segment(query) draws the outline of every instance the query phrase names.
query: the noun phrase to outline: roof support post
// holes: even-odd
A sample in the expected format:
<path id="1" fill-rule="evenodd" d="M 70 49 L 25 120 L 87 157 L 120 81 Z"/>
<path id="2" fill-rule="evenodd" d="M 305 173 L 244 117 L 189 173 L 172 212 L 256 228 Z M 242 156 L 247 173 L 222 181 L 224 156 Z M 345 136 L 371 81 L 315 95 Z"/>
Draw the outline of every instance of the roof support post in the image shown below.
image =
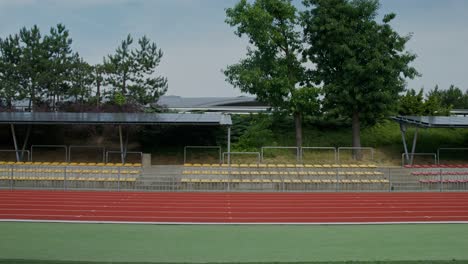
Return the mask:
<path id="1" fill-rule="evenodd" d="M 125 132 L 126 136 L 125 137 L 124 152 L 124 161 L 126 161 L 127 154 L 128 148 L 128 147 L 129 130 L 130 130 L 127 126 L 126 128 L 126 131 Z"/>
<path id="2" fill-rule="evenodd" d="M 409 162 L 409 158 L 408 149 L 406 141 L 406 126 L 402 123 L 400 123 L 400 129 L 402 137 L 403 147 L 404 145 L 405 158 L 407 164 Z"/>
<path id="3" fill-rule="evenodd" d="M 24 161 L 24 155 L 28 140 L 29 140 L 29 138 L 31 130 L 31 125 L 28 125 L 25 138 L 24 140 L 22 149 L 21 154 L 21 161 Z"/>
<path id="4" fill-rule="evenodd" d="M 123 140 L 122 133 L 122 127 L 120 124 L 118 127 L 120 142 L 120 148 L 121 160 L 122 164 L 125 163 L 124 150 Z"/>
<path id="5" fill-rule="evenodd" d="M 15 131 L 14 124 L 10 124 L 11 131 L 13 139 L 14 146 L 16 157 L 17 162 L 21 161 L 20 160 L 20 155 L 19 155 L 17 142 L 16 135 Z"/>
<path id="6" fill-rule="evenodd" d="M 419 127 L 416 127 L 415 130 L 413 141 L 411 156 L 411 159 L 410 164 L 413 165 L 414 157 L 415 150 L 417 141 L 418 131 Z"/>
<path id="7" fill-rule="evenodd" d="M 227 144 L 228 160 L 228 164 L 230 164 L 230 157 L 231 153 L 230 155 L 231 149 L 231 128 L 232 127 L 228 126 L 227 133 Z"/>

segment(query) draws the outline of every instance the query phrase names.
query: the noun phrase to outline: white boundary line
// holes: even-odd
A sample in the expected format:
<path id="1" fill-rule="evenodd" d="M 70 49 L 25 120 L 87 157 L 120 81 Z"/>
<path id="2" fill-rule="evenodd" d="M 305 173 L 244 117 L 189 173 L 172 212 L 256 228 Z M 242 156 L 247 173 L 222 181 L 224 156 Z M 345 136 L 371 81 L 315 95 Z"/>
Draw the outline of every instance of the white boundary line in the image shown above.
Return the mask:
<path id="1" fill-rule="evenodd" d="M 127 221 L 91 221 L 69 220 L 39 220 L 17 219 L 0 219 L 0 222 L 16 222 L 39 223 L 66 223 L 89 224 L 130 224 L 153 225 L 386 225 L 409 224 L 468 224 L 468 221 L 420 221 L 386 222 L 309 222 L 311 223 L 303 222 L 305 223 L 297 222 L 276 222 L 274 223 L 264 222 L 212 222 L 214 223 L 208 222 L 149 222 Z"/>

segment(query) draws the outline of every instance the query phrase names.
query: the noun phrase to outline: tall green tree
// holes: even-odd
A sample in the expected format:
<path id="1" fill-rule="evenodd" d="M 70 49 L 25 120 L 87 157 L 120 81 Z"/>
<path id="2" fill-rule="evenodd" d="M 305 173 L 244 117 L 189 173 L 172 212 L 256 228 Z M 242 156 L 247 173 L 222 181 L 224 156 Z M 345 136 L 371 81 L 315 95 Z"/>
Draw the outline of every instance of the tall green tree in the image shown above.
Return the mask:
<path id="1" fill-rule="evenodd" d="M 286 111 L 294 116 L 296 131 L 296 143 L 298 147 L 302 146 L 302 118 L 304 114 L 312 114 L 319 110 L 318 96 L 319 90 L 309 86 L 307 81 L 306 68 L 300 58 L 302 47 L 302 37 L 297 28 L 299 24 L 296 8 L 292 4 L 290 0 L 257 0 L 251 3 L 245 0 L 241 0 L 232 8 L 226 10 L 227 17 L 226 22 L 231 26 L 236 28 L 235 34 L 240 37 L 247 36 L 251 46 L 247 51 L 246 57 L 236 64 L 228 66 L 224 72 L 227 77 L 227 81 L 244 92 L 256 95 L 258 100 L 268 104 L 275 110 Z"/>
<path id="2" fill-rule="evenodd" d="M 65 96 L 70 88 L 70 81 L 72 77 L 72 72 L 75 66 L 81 64 L 76 64 L 75 61 L 79 54 L 74 54 L 71 47 L 72 41 L 70 37 L 69 32 L 63 24 L 59 24 L 55 27 L 52 27 L 49 32 L 49 35 L 45 35 L 43 41 L 43 48 L 46 55 L 44 62 L 46 69 L 42 74 L 42 82 L 44 86 L 44 96 L 48 99 L 50 108 L 55 109 L 57 101 L 58 101 Z"/>
<path id="3" fill-rule="evenodd" d="M 461 89 L 453 85 L 449 85 L 451 86 L 447 89 L 445 90 L 440 90 L 438 86 L 436 84 L 435 88 L 429 91 L 428 96 L 429 96 L 433 95 L 438 97 L 442 106 L 449 108 L 461 109 L 466 108 L 468 107 L 468 105 L 465 103 L 467 98 L 466 99 L 467 94 L 466 93 L 464 94 Z"/>
<path id="4" fill-rule="evenodd" d="M 132 49 L 133 39 L 129 34 L 126 39 L 122 41 L 120 45 L 116 50 L 115 54 L 107 56 L 104 60 L 103 66 L 107 74 L 106 81 L 112 88 L 110 97 L 114 98 L 118 94 L 122 95 L 128 103 L 135 103 L 143 105 L 154 102 L 168 90 L 167 78 L 160 76 L 155 76 L 155 72 L 163 56 L 163 52 L 145 36 L 139 39 L 137 48 Z"/>
<path id="5" fill-rule="evenodd" d="M 20 30 L 19 37 L 20 35 L 22 54 L 19 66 L 21 73 L 21 84 L 29 91 L 27 96 L 29 100 L 28 108 L 32 110 L 36 104 L 40 102 L 40 97 L 44 90 L 44 84 L 49 76 L 44 74 L 47 70 L 47 61 L 48 53 L 44 46 L 43 39 L 39 29 L 35 24 L 30 30 L 24 27 Z"/>
<path id="6" fill-rule="evenodd" d="M 12 109 L 12 105 L 13 101 L 23 99 L 25 96 L 26 92 L 21 84 L 21 77 L 20 65 L 22 53 L 20 45 L 20 40 L 18 35 L 11 35 L 4 39 L 0 39 L 0 103 L 4 103 L 7 109 Z"/>
<path id="7" fill-rule="evenodd" d="M 94 86 L 95 80 L 95 71 L 94 67 L 90 65 L 82 58 L 78 56 L 75 56 L 70 71 L 70 79 L 69 83 L 70 87 L 67 92 L 67 96 L 72 99 L 77 103 L 83 104 L 91 97 Z"/>
<path id="8" fill-rule="evenodd" d="M 376 0 L 302 0 L 307 9 L 302 13 L 305 41 L 310 45 L 304 55 L 317 67 L 310 71 L 317 84 L 323 85 L 324 99 L 324 108 L 335 110 L 352 121 L 352 147 L 361 147 L 360 134 L 361 124 L 372 124 L 396 108 L 396 104 L 399 93 L 403 91 L 405 86 L 405 78 L 414 78 L 419 73 L 409 65 L 417 56 L 405 51 L 405 45 L 411 36 L 401 36 L 393 30 L 389 23 L 395 18 L 395 13 L 384 15 L 382 23 L 375 21 L 380 3 Z"/>

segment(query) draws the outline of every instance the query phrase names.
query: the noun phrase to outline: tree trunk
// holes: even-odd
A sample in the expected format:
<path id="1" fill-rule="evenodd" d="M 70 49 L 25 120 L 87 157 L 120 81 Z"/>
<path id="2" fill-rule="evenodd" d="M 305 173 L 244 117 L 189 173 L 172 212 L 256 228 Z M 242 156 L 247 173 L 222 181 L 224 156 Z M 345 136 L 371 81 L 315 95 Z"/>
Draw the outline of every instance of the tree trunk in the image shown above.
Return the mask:
<path id="1" fill-rule="evenodd" d="M 355 148 L 359 148 L 361 147 L 360 134 L 360 125 L 359 112 L 353 112 L 352 119 L 352 147 Z M 358 160 L 362 160 L 362 153 L 360 149 L 353 149 L 353 159 Z"/>
<path id="2" fill-rule="evenodd" d="M 295 126 L 296 130 L 296 146 L 298 147 L 302 147 L 302 117 L 301 113 L 294 113 Z"/>

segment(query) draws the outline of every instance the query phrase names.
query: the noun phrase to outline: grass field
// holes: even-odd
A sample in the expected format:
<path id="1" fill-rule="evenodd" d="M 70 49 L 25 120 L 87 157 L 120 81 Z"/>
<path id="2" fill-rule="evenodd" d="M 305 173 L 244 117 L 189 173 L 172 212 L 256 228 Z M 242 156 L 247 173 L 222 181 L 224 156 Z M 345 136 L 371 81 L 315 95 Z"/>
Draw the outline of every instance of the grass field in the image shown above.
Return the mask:
<path id="1" fill-rule="evenodd" d="M 468 224 L 422 224 L 400 225 L 328 225 L 324 226 L 306 225 L 147 225 L 113 224 L 22 223 L 14 222 L 2 222 L 0 226 L 0 263 L 73 263 L 78 260 L 87 263 L 251 263 L 335 262 L 339 263 L 350 261 L 377 263 L 434 263 L 468 263 L 468 243 Z"/>

